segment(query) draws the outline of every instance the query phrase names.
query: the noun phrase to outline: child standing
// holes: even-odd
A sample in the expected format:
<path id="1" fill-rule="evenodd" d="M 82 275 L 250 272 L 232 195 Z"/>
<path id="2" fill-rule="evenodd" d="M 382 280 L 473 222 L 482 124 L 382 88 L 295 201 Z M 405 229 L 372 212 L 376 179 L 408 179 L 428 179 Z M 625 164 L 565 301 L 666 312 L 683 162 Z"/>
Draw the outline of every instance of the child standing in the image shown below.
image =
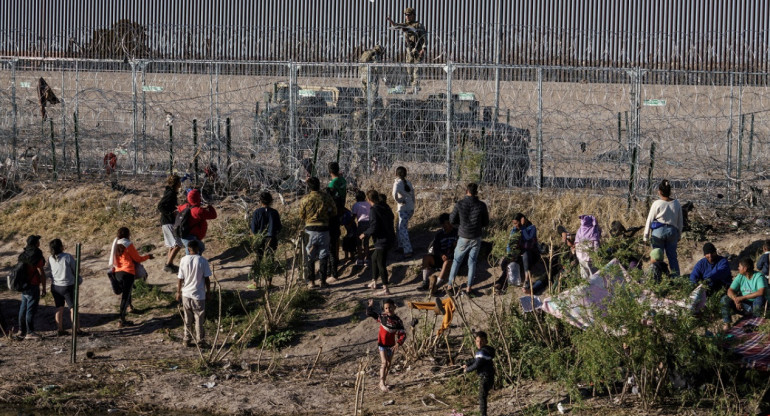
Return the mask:
<path id="1" fill-rule="evenodd" d="M 212 274 L 208 261 L 200 255 L 200 246 L 198 240 L 191 240 L 188 245 L 189 254 L 182 258 L 179 268 L 176 300 L 183 303 L 185 328 L 183 341 L 186 347 L 191 347 L 196 344 L 200 346 L 204 344 L 205 303 L 206 295 L 210 290 L 210 278 Z M 195 344 L 191 341 L 193 326 L 195 327 Z"/>
<path id="2" fill-rule="evenodd" d="M 380 377 L 379 387 L 383 392 L 387 392 L 391 389 L 386 383 L 386 379 L 391 365 L 393 354 L 397 351 L 398 347 L 405 342 L 406 334 L 402 320 L 395 314 L 396 304 L 392 299 L 388 299 L 384 302 L 383 309 L 383 313 L 378 313 L 373 309 L 374 305 L 373 299 L 369 299 L 366 314 L 376 320 L 380 323 L 378 338 L 378 347 L 381 360 Z"/>
<path id="3" fill-rule="evenodd" d="M 264 191 L 259 196 L 261 207 L 254 211 L 250 224 L 250 229 L 252 234 L 263 234 L 263 238 L 260 245 L 256 249 L 257 259 L 261 260 L 266 250 L 270 248 L 270 254 L 274 254 L 277 249 L 278 243 L 278 236 L 282 228 L 279 213 L 272 207 L 273 197 L 269 191 Z"/>
<path id="4" fill-rule="evenodd" d="M 469 365 L 462 365 L 464 373 L 475 371 L 478 373 L 480 379 L 479 388 L 479 400 L 480 416 L 487 416 L 487 397 L 494 384 L 495 372 L 493 361 L 495 354 L 495 349 L 488 345 L 488 335 L 483 331 L 478 331 L 475 335 L 475 343 L 478 350 L 475 355 L 474 361 Z"/>
<path id="5" fill-rule="evenodd" d="M 761 272 L 767 277 L 770 270 L 770 240 L 766 240 L 763 244 L 763 253 L 759 259 L 757 263 L 757 269 Z"/>
<path id="6" fill-rule="evenodd" d="M 358 190 L 355 195 L 356 203 L 352 206 L 351 210 L 356 219 L 357 225 L 357 234 L 363 234 L 369 227 L 371 204 L 366 199 L 366 195 L 364 191 Z M 355 265 L 363 266 L 369 257 L 369 237 L 365 237 L 364 239 L 359 239 L 358 244 L 358 259 Z"/>

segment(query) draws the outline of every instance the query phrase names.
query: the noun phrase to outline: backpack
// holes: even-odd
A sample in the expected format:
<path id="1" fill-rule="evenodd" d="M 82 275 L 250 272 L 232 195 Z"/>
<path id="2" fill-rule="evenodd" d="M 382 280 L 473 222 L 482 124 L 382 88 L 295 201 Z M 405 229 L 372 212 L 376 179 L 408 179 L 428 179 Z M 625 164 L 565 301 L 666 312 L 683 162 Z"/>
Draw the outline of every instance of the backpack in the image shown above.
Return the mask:
<path id="1" fill-rule="evenodd" d="M 182 238 L 190 236 L 191 228 L 191 207 L 189 204 L 184 210 L 177 212 L 173 226 L 172 230 L 175 237 Z"/>
<path id="2" fill-rule="evenodd" d="M 7 278 L 8 289 L 18 292 L 21 292 L 27 289 L 28 285 L 28 278 L 26 270 L 26 264 L 20 260 L 13 268 Z"/>

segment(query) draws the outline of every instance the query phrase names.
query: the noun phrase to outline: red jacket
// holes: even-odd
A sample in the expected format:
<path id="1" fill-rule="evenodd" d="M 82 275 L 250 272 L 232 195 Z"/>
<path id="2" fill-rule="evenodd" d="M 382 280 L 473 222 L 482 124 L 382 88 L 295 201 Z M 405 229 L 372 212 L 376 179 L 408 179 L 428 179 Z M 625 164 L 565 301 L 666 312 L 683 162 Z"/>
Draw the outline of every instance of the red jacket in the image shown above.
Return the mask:
<path id="1" fill-rule="evenodd" d="M 189 206 L 191 206 L 190 215 L 191 213 L 191 229 L 190 234 L 200 240 L 205 238 L 207 230 L 207 220 L 217 218 L 217 213 L 214 207 L 209 205 L 205 208 L 201 207 L 201 199 L 200 190 L 194 189 L 187 194 L 187 199 L 188 203 L 179 206 L 177 211 L 182 212 Z"/>

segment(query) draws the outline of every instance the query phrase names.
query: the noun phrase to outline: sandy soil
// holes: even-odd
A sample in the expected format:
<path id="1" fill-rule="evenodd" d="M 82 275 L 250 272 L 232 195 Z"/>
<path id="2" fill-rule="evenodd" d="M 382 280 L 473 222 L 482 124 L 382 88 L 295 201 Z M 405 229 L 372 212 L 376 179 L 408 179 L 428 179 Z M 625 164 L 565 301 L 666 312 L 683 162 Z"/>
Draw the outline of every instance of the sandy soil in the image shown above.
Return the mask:
<path id="1" fill-rule="evenodd" d="M 371 356 L 365 379 L 364 414 L 391 415 L 449 415 L 453 409 L 476 410 L 475 396 L 453 397 L 448 386 L 457 376 L 448 375 L 445 356 L 404 363 L 402 354 L 397 354 L 389 381 L 396 387 L 390 394 L 377 390 L 376 324 L 355 306 L 373 295 L 365 286 L 369 279 L 369 270 L 345 266 L 340 279 L 321 291 L 326 299 L 325 306 L 308 311 L 299 339 L 284 350 L 261 352 L 256 347 L 234 352 L 222 366 L 203 372 L 196 363 L 198 351 L 181 346 L 181 322 L 175 306 L 162 301 L 146 305 L 130 317 L 138 324 L 125 330 L 117 327 L 118 298 L 112 294 L 105 273 L 113 230 L 97 229 L 84 239 L 82 267 L 81 324 L 92 336 L 79 339 L 77 364 L 70 364 L 70 337 L 55 337 L 54 308 L 50 294 L 41 301 L 37 328 L 46 337 L 41 341 L 18 341 L 8 337 L 0 338 L 0 402 L 9 407 L 42 406 L 65 413 L 102 413 L 112 408 L 121 413 L 167 412 L 267 415 L 340 415 L 353 413 L 354 387 L 360 359 Z M 531 404 L 541 404 L 555 412 L 555 404 L 566 397 L 556 385 L 526 384 L 492 392 L 490 415 L 515 414 Z M 227 247 L 222 242 L 207 242 L 207 254 L 224 289 L 245 289 L 250 260 L 225 254 Z M 175 289 L 175 275 L 162 272 L 164 253 L 159 227 L 133 227 L 132 239 L 137 245 L 154 244 L 156 259 L 148 262 L 149 282 L 169 292 Z M 394 254 L 389 267 L 393 277 L 393 296 L 400 305 L 423 297 L 415 288 L 419 280 L 416 272 L 419 259 L 405 260 Z M 488 294 L 497 270 L 486 265 L 480 272 L 482 297 L 463 303 L 476 327 L 484 327 L 484 310 L 490 310 L 493 297 Z M 127 185 L 137 191 L 122 198 L 137 208 L 140 214 L 154 216 L 160 185 L 139 181 Z M 44 242 L 56 237 L 63 237 L 67 251 L 74 252 L 74 240 L 39 230 L 30 230 L 0 242 L 0 262 L 6 269 L 13 263 L 27 233 L 41 233 Z M 735 254 L 769 234 L 755 229 L 715 241 L 720 249 Z M 594 414 L 596 407 L 608 414 L 641 414 L 639 409 L 612 407 L 605 398 L 587 399 L 583 414 Z M 1 291 L 0 309 L 10 325 L 15 326 L 19 302 L 17 293 Z M 685 241 L 680 249 L 683 267 L 690 268 L 699 257 L 699 242 Z M 425 253 L 433 231 L 416 231 L 411 234 L 416 253 Z M 242 214 L 232 202 L 217 203 L 221 223 Z M 450 339 L 456 344 L 463 331 L 457 318 L 450 330 Z M 470 358 L 472 351 L 453 347 L 456 361 Z M 653 414 L 682 414 L 676 409 L 657 409 Z M 398 312 L 407 322 L 411 313 L 402 305 Z M 508 302 L 519 293 L 512 289 L 501 300 Z M 108 187 L 105 184 L 71 185 L 74 187 Z M 19 200 L 35 193 L 33 185 Z M 0 209 L 6 209 L 11 201 L 0 203 Z M 86 351 L 94 352 L 94 358 L 86 358 Z M 59 386 L 46 392 L 48 385 Z M 203 385 L 214 382 L 212 389 Z M 320 350 L 318 363 L 313 363 Z"/>

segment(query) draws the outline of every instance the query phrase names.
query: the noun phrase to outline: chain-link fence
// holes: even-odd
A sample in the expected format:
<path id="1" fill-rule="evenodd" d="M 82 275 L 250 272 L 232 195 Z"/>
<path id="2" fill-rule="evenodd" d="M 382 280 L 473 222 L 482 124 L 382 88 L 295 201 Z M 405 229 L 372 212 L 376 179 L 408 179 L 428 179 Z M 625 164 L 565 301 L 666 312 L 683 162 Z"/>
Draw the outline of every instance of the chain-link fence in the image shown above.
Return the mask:
<path id="1" fill-rule="evenodd" d="M 735 198 L 761 190 L 765 175 L 763 162 L 768 156 L 768 115 L 763 106 L 769 97 L 766 74 L 660 71 L 596 68 L 525 67 L 448 64 L 437 65 L 278 63 L 47 60 L 17 59 L 0 62 L 0 149 L 4 165 L 17 167 L 19 171 L 64 176 L 105 171 L 105 155 L 115 154 L 119 171 L 130 173 L 161 173 L 170 171 L 211 176 L 215 169 L 223 182 L 237 186 L 264 185 L 289 189 L 307 174 L 325 175 L 328 162 L 337 160 L 350 177 L 391 173 L 396 165 L 405 165 L 413 175 L 436 181 L 478 181 L 510 187 L 596 188 L 602 192 L 645 198 L 653 194 L 650 185 L 665 177 L 690 198 L 706 201 L 720 193 Z M 38 92 L 39 78 L 45 79 L 62 103 L 46 106 L 47 118 L 43 120 Z"/>

